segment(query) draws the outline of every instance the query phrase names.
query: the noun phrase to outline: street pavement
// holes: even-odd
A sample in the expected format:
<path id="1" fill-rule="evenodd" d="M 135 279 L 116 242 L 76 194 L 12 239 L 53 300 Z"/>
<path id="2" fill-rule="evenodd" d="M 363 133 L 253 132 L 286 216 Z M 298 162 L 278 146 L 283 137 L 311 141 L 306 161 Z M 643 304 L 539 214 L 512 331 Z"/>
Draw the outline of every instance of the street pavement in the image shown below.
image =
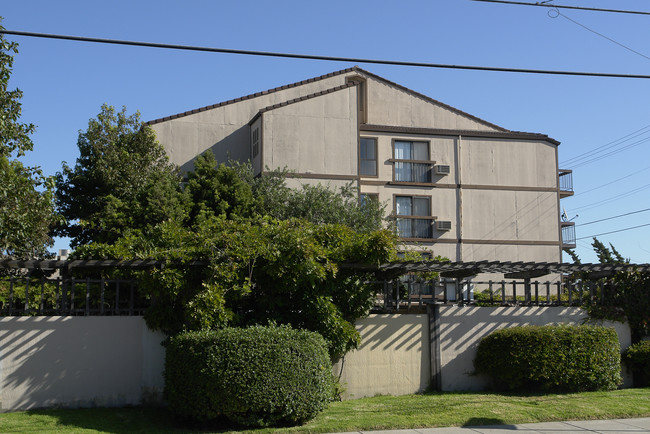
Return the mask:
<path id="1" fill-rule="evenodd" d="M 650 418 L 634 418 L 631 419 L 595 420 L 581 421 L 549 422 L 509 425 L 471 426 L 436 428 L 426 428 L 377 431 L 359 431 L 343 434 L 354 434 L 365 433 L 380 434 L 384 433 L 389 434 L 463 434 L 484 433 L 488 434 L 511 433 L 515 431 L 523 433 L 545 433 L 552 434 L 575 433 L 600 433 L 613 434 L 650 433 Z"/>

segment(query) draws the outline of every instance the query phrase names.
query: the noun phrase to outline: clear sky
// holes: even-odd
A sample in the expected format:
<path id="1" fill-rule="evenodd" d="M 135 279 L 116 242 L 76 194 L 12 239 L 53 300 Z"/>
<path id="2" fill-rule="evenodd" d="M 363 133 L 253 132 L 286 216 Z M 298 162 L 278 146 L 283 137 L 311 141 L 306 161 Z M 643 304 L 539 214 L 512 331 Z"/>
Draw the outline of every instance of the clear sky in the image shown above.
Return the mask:
<path id="1" fill-rule="evenodd" d="M 574 197 L 561 200 L 569 218 L 576 222 L 577 238 L 581 238 L 650 223 L 650 207 L 650 79 L 601 78 L 472 71 L 288 59 L 180 51 L 8 36 L 20 44 L 10 85 L 24 90 L 22 121 L 36 124 L 35 148 L 23 161 L 31 165 L 40 165 L 48 175 L 61 170 L 61 161 L 73 165 L 78 156 L 77 135 L 99 111 L 102 102 L 140 112 L 144 120 L 151 120 L 358 65 L 374 73 L 488 121 L 512 130 L 543 133 L 559 141 L 560 168 L 573 169 Z M 77 0 L 0 0 L 4 28 L 11 30 L 236 49 L 466 65 L 637 74 L 650 74 L 650 16 L 560 9 L 561 16 L 547 8 L 474 2 L 470 0 L 338 1 L 314 2 L 310 1 L 124 0 L 100 1 Z M 598 236 L 636 263 L 650 263 L 650 226 Z M 648 0 L 555 0 L 554 4 L 645 11 L 650 11 Z M 590 247 L 591 238 L 578 239 L 577 252 L 584 262 L 598 262 Z M 55 249 L 68 247 L 66 240 L 57 240 Z M 571 160 L 588 152 L 586 159 Z"/>

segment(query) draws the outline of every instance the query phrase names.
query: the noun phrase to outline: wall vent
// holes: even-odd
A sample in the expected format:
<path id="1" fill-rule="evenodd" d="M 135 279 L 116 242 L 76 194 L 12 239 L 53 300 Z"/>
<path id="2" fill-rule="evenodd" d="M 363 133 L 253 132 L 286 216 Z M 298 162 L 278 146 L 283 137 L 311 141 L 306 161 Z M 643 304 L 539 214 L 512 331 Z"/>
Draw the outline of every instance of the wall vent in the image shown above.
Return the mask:
<path id="1" fill-rule="evenodd" d="M 440 220 L 436 221 L 436 229 L 440 231 L 442 231 L 451 230 L 452 226 L 452 225 L 451 221 L 438 221 Z"/>
<path id="2" fill-rule="evenodd" d="M 436 175 L 446 175 L 450 174 L 450 166 L 448 165 L 435 165 L 434 167 L 434 171 Z"/>

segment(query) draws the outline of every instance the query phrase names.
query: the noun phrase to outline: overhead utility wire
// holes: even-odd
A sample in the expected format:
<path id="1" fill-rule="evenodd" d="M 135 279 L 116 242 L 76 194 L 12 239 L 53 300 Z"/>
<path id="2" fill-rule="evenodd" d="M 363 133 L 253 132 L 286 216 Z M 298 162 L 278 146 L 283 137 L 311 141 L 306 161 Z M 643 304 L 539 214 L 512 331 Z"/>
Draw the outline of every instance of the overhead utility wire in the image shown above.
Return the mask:
<path id="1" fill-rule="evenodd" d="M 650 15 L 650 12 L 642 11 L 621 10 L 598 8 L 582 7 L 578 6 L 558 5 L 554 4 L 534 3 L 522 2 L 516 1 L 494 0 L 471 0 L 478 2 L 497 3 L 504 4 L 517 5 L 534 6 L 552 8 L 560 8 L 580 10 L 593 11 L 603 12 L 618 13 L 631 14 L 646 15 Z"/>
<path id="2" fill-rule="evenodd" d="M 0 34 L 4 34 L 22 36 L 110 44 L 193 51 L 273 57 L 343 62 L 405 66 L 450 69 L 522 73 L 535 74 L 600 77 L 617 78 L 627 78 L 650 79 L 650 75 L 637 74 L 608 73 L 550 70 L 530 69 L 465 65 L 456 65 L 421 62 L 402 61 L 356 58 L 300 54 L 243 50 L 207 47 L 156 43 L 98 38 L 28 32 L 7 30 L 0 30 Z"/>
<path id="3" fill-rule="evenodd" d="M 644 212 L 650 211 L 650 207 L 645 209 L 639 210 L 622 214 L 610 217 L 597 220 L 585 223 L 577 224 L 575 225 L 576 227 L 581 226 L 585 226 L 587 225 L 596 223 L 610 220 L 625 216 L 631 215 Z"/>
<path id="4" fill-rule="evenodd" d="M 556 18 L 558 15 L 577 25 L 619 46 L 625 49 L 646 59 L 650 60 L 650 57 L 631 48 L 611 38 L 588 27 L 572 19 L 556 10 L 557 16 L 552 18 Z"/>
<path id="5" fill-rule="evenodd" d="M 608 147 L 611 149 L 612 145 L 617 146 L 621 145 L 624 142 L 633 138 L 635 138 L 646 133 L 649 128 L 650 130 L 650 124 L 642 128 L 632 132 L 624 136 L 609 142 L 578 155 L 574 157 L 568 159 L 562 162 L 562 165 L 566 165 L 577 164 L 581 160 L 593 157 L 596 154 L 600 153 L 605 152 Z"/>
<path id="6" fill-rule="evenodd" d="M 580 240 L 599 236 L 604 235 L 621 232 L 639 228 L 643 227 L 650 226 L 650 223 L 647 224 L 639 225 L 638 226 L 630 227 L 618 230 L 608 232 L 597 234 L 592 235 L 584 237 L 576 238 L 576 240 Z"/>
<path id="7" fill-rule="evenodd" d="M 580 192 L 573 195 L 570 197 L 574 197 L 582 195 L 593 191 L 610 185 L 615 183 L 633 176 L 639 173 L 647 170 L 650 169 L 650 166 L 648 166 L 644 168 L 622 177 L 609 182 L 590 189 L 584 191 L 580 191 Z"/>

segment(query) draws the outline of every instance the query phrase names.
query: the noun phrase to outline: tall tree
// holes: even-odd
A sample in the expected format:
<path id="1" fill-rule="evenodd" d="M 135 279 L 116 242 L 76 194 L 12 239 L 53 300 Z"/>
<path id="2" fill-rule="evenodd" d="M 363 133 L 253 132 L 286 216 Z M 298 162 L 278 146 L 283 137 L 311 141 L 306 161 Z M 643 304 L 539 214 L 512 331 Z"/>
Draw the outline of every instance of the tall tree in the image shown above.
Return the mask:
<path id="1" fill-rule="evenodd" d="M 104 104 L 96 119 L 90 119 L 87 130 L 79 133 L 78 140 L 79 155 L 73 168 L 63 163 L 63 171 L 56 174 L 57 206 L 66 223 L 57 227 L 57 234 L 70 237 L 72 247 L 94 241 L 103 242 L 115 242 L 126 229 L 146 229 L 168 219 L 184 219 L 186 211 L 177 170 L 169 161 L 164 149 L 157 141 L 153 130 L 141 122 L 139 112 L 128 116 L 125 107 L 119 113 L 111 106 Z"/>
<path id="2" fill-rule="evenodd" d="M 14 55 L 18 53 L 18 44 L 8 41 L 0 33 L 0 210 L 0 257 L 30 258 L 42 256 L 47 253 L 47 248 L 52 245 L 52 239 L 49 235 L 50 226 L 55 218 L 53 202 L 53 183 L 51 179 L 44 177 L 39 167 L 25 167 L 18 159 L 34 148 L 30 136 L 35 130 L 34 125 L 20 122 L 22 93 L 19 89 L 9 90 L 8 86 L 13 64 Z"/>

